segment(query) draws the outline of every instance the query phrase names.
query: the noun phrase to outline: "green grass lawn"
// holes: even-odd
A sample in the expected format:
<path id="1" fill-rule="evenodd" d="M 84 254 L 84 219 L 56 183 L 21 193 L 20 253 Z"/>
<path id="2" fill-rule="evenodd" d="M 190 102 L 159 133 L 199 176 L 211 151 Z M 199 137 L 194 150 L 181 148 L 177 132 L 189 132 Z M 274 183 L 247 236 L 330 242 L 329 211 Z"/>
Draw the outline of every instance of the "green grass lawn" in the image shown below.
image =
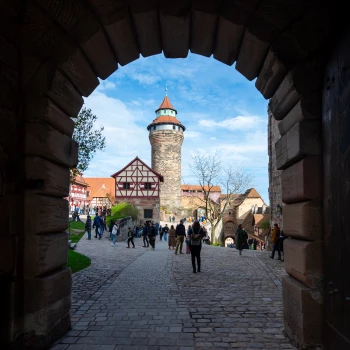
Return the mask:
<path id="1" fill-rule="evenodd" d="M 84 230 L 85 228 L 85 224 L 83 222 L 79 221 L 70 221 L 69 225 L 70 227 L 70 229 L 75 229 Z"/>
<path id="2" fill-rule="evenodd" d="M 90 258 L 89 258 L 70 249 L 68 251 L 68 263 L 66 266 L 71 268 L 72 273 L 74 273 L 78 271 L 86 268 L 90 266 L 91 262 Z"/>
<path id="3" fill-rule="evenodd" d="M 76 252 L 68 248 L 68 262 L 66 266 L 71 268 L 72 273 L 74 273 L 80 270 L 87 268 L 91 263 L 91 259 L 86 256 Z M 82 237 L 85 233 L 85 225 L 83 222 L 71 221 L 70 224 L 70 229 L 73 229 L 84 230 L 83 232 L 76 234 L 70 234 L 70 240 L 74 243 L 78 243 Z"/>

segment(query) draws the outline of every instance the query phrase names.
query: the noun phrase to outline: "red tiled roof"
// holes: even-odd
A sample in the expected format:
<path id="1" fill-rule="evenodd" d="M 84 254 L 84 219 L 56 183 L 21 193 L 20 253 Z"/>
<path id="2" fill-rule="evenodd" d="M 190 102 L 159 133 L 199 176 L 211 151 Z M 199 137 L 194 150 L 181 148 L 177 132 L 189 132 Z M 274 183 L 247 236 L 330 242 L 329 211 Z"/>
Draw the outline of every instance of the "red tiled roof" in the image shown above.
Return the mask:
<path id="1" fill-rule="evenodd" d="M 159 107 L 156 111 L 156 112 L 161 109 L 171 109 L 176 111 L 176 110 L 172 105 L 168 97 L 169 96 L 165 96 L 163 100 L 163 101 Z"/>
<path id="2" fill-rule="evenodd" d="M 181 185 L 181 190 L 183 191 L 187 191 L 191 190 L 192 191 L 198 191 L 202 192 L 202 187 L 199 185 Z M 210 188 L 210 192 L 221 192 L 221 190 L 220 186 L 213 186 Z M 209 191 L 209 187 L 208 186 L 204 186 L 205 191 Z"/>
<path id="3" fill-rule="evenodd" d="M 261 197 L 257 191 L 254 188 L 247 190 L 246 194 L 249 190 L 249 192 L 246 197 L 247 198 L 261 198 Z"/>
<path id="4" fill-rule="evenodd" d="M 86 182 L 81 174 L 77 175 L 74 179 L 73 183 L 86 187 L 88 187 L 89 186 L 87 182 Z"/>
<path id="5" fill-rule="evenodd" d="M 85 178 L 85 180 L 89 185 L 90 186 L 89 191 L 90 191 L 89 195 L 88 200 L 92 200 L 95 196 L 97 198 L 106 197 L 107 193 L 111 193 L 112 196 L 116 195 L 115 194 L 115 179 L 110 177 L 108 178 Z"/>
<path id="6" fill-rule="evenodd" d="M 158 124 L 168 123 L 172 124 L 176 124 L 181 125 L 181 123 L 176 117 L 168 116 L 160 116 L 154 120 L 153 121 L 151 125 Z"/>

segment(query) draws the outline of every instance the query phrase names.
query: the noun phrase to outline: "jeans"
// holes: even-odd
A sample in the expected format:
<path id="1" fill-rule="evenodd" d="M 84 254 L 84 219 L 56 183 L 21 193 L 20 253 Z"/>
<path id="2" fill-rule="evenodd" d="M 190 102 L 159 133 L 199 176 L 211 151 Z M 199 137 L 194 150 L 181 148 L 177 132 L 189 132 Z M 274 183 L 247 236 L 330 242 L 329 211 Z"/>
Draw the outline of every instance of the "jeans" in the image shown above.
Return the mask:
<path id="1" fill-rule="evenodd" d="M 98 235 L 100 235 L 100 227 L 95 226 L 95 237 L 97 238 Z"/>
<path id="2" fill-rule="evenodd" d="M 144 246 L 148 246 L 147 247 L 149 246 L 148 237 L 147 236 L 143 236 L 143 242 Z"/>
<path id="3" fill-rule="evenodd" d="M 168 234 L 166 233 L 164 233 L 164 241 L 167 241 L 167 238 Z"/>
<path id="4" fill-rule="evenodd" d="M 113 234 L 111 234 L 111 239 L 113 244 L 115 244 L 116 240 L 116 238 L 117 236 Z"/>
<path id="5" fill-rule="evenodd" d="M 89 239 L 91 239 L 91 230 L 87 230 L 88 238 Z"/>
<path id="6" fill-rule="evenodd" d="M 99 237 L 102 237 L 104 230 L 103 226 L 100 226 L 100 230 L 98 231 L 100 231 L 99 235 L 101 236 Z"/>
<path id="7" fill-rule="evenodd" d="M 180 251 L 180 253 L 182 253 L 182 249 L 184 240 L 184 236 L 178 236 L 177 239 L 176 247 L 175 252 L 176 255 L 178 251 L 178 248 Z M 179 248 L 180 247 L 180 250 Z"/>
<path id="8" fill-rule="evenodd" d="M 163 235 L 163 233 L 160 233 L 160 241 L 162 241 Z"/>
<path id="9" fill-rule="evenodd" d="M 274 256 L 277 249 L 279 259 L 281 259 L 281 255 L 279 242 L 277 241 L 278 242 L 274 243 L 271 255 L 271 258 L 274 258 Z"/>

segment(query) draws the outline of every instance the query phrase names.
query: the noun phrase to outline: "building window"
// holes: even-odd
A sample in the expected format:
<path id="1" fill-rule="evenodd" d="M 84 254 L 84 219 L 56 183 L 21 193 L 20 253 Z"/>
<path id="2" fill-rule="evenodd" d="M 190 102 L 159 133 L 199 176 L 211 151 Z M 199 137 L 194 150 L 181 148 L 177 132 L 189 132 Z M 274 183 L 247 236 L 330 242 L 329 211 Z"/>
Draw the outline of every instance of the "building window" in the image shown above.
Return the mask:
<path id="1" fill-rule="evenodd" d="M 152 188 L 152 184 L 150 183 L 144 183 L 144 189 L 149 190 L 153 189 Z"/>
<path id="2" fill-rule="evenodd" d="M 145 219 L 149 219 L 153 218 L 153 209 L 144 209 L 144 217 Z"/>
<path id="3" fill-rule="evenodd" d="M 154 132 L 156 130 L 156 126 L 154 126 L 153 128 Z"/>
<path id="4" fill-rule="evenodd" d="M 175 124 L 174 126 L 173 124 L 173 130 L 177 129 L 176 128 Z"/>
<path id="5" fill-rule="evenodd" d="M 126 182 L 124 183 L 123 184 L 123 189 L 125 190 L 129 190 L 130 188 L 130 183 Z"/>

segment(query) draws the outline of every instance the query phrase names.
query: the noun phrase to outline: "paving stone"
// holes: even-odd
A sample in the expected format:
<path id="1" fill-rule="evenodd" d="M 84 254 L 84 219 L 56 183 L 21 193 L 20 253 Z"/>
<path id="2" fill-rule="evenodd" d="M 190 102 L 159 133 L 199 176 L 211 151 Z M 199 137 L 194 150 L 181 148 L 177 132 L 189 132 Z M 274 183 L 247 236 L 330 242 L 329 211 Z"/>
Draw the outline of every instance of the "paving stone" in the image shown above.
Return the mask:
<path id="1" fill-rule="evenodd" d="M 125 249 L 125 242 L 118 242 L 116 248 L 111 247 L 108 239 L 87 241 L 84 236 L 77 246 L 76 251 L 90 257 L 92 262 L 89 268 L 73 274 L 71 321 L 73 328 L 50 349 L 57 350 L 163 350 L 217 349 L 222 348 L 245 349 L 295 349 L 282 334 L 283 324 L 282 296 L 280 280 L 286 274 L 280 261 L 269 259 L 268 252 L 252 251 L 244 251 L 241 258 L 235 250 L 204 245 L 202 249 L 202 268 L 200 273 L 192 274 L 190 255 L 184 254 L 175 256 L 173 251 L 168 250 L 165 242 L 157 242 L 155 251 L 141 247 L 141 239 L 135 239 L 136 248 L 132 250 Z"/>

